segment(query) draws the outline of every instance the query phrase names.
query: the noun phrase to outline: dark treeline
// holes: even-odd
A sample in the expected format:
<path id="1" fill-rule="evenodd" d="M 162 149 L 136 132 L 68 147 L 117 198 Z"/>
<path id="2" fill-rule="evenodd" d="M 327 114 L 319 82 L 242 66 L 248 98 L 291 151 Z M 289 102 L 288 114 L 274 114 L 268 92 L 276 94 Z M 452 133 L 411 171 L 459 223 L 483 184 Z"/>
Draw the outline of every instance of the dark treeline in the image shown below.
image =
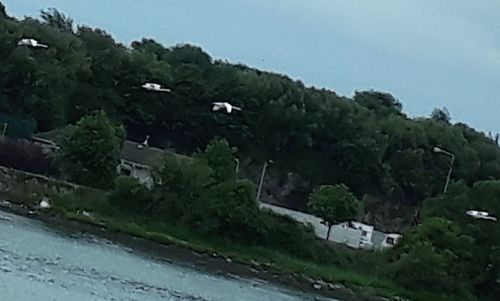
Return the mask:
<path id="1" fill-rule="evenodd" d="M 43 11 L 39 20 L 28 17 L 22 20 L 11 19 L 2 11 L 0 18 L 0 112 L 36 124 L 36 131 L 45 131 L 76 122 L 83 116 L 102 109 L 112 118 L 124 124 L 130 139 L 141 140 L 149 133 L 153 145 L 172 148 L 187 154 L 205 146 L 215 137 L 223 137 L 239 149 L 240 154 L 258 164 L 269 158 L 275 159 L 277 170 L 297 172 L 311 183 L 310 188 L 322 184 L 344 183 L 359 197 L 366 194 L 380 197 L 387 201 L 420 206 L 422 199 L 441 193 L 448 169 L 449 158 L 431 151 L 435 145 L 457 154 L 457 159 L 452 178 L 461 180 L 470 185 L 476 181 L 500 178 L 500 150 L 494 140 L 462 123 L 451 124 L 447 113 L 437 109 L 429 118 L 412 119 L 403 114 L 401 102 L 390 94 L 374 91 L 357 92 L 353 98 L 342 97 L 331 91 L 309 87 L 282 75 L 264 72 L 242 65 L 213 59 L 199 47 L 188 45 L 165 47 L 151 39 L 133 42 L 130 48 L 118 43 L 106 31 L 82 25 L 76 26 L 71 19 L 54 10 Z M 214 114 L 211 110 L 211 101 L 227 101 L 244 109 L 236 114 Z M 17 42 L 24 37 L 32 37 L 50 46 L 46 49 L 18 47 Z M 153 93 L 140 88 L 144 82 L 156 82 L 172 89 L 173 93 Z"/>

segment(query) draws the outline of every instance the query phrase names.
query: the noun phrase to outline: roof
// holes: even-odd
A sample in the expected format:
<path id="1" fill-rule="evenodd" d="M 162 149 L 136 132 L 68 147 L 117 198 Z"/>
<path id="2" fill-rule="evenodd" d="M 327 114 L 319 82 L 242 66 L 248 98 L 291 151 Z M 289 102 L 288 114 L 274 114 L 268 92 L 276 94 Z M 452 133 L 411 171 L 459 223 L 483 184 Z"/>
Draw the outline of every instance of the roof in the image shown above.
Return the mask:
<path id="1" fill-rule="evenodd" d="M 46 132 L 44 132 L 38 133 L 32 137 L 36 138 L 40 138 L 44 140 L 49 140 L 53 142 L 55 142 L 59 136 L 62 131 L 62 129 L 56 129 Z"/>
<path id="2" fill-rule="evenodd" d="M 150 165 L 152 161 L 160 156 L 166 152 L 159 148 L 149 146 L 145 146 L 141 148 L 137 146 L 143 144 L 127 140 L 122 144 L 121 155 L 121 159 L 131 162 L 144 165 Z M 62 131 L 62 129 L 56 129 L 54 130 L 35 134 L 33 137 L 34 140 L 44 140 L 45 143 L 51 142 L 56 143 L 57 139 Z"/>
<path id="3" fill-rule="evenodd" d="M 150 165 L 151 161 L 165 153 L 165 151 L 159 148 L 147 146 L 144 146 L 141 148 L 137 146 L 142 144 L 128 140 L 126 140 L 123 144 L 121 152 L 121 159 L 136 163 L 146 165 Z"/>

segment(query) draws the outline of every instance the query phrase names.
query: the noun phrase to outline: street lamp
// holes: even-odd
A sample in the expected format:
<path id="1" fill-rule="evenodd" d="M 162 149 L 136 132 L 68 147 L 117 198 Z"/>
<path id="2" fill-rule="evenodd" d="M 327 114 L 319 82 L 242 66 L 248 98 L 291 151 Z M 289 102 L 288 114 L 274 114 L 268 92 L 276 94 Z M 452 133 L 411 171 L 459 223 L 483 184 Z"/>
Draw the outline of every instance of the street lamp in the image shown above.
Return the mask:
<path id="1" fill-rule="evenodd" d="M 433 150 L 436 153 L 441 153 L 451 157 L 451 160 L 447 177 L 443 192 L 446 193 L 448 188 L 449 183 L 455 159 L 455 155 L 452 153 L 442 149 L 438 147 L 434 147 Z"/>
<path id="2" fill-rule="evenodd" d="M 7 129 L 8 123 L 3 123 L 3 127 L 2 134 L 1 138 L 3 139 L 5 136 L 6 131 Z"/>
<path id="3" fill-rule="evenodd" d="M 262 169 L 259 186 L 258 189 L 256 198 L 256 202 L 259 202 L 260 196 L 262 189 L 264 179 L 266 170 L 268 166 L 269 165 L 275 162 L 272 160 L 267 160 L 264 164 Z"/>
<path id="4" fill-rule="evenodd" d="M 240 160 L 238 158 L 234 158 L 234 160 L 236 163 L 235 169 L 234 173 L 237 174 L 238 174 L 239 170 Z"/>

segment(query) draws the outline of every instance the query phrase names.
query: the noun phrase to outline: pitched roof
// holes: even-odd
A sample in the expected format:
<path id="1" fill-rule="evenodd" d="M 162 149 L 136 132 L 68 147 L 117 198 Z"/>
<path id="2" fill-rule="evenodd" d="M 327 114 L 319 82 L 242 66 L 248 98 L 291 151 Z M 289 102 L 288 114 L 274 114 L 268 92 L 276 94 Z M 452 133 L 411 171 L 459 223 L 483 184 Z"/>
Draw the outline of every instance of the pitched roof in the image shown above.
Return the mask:
<path id="1" fill-rule="evenodd" d="M 121 159 L 131 162 L 140 164 L 145 165 L 150 165 L 152 162 L 154 160 L 166 152 L 159 148 L 148 146 L 138 147 L 138 145 L 143 145 L 140 143 L 127 140 L 122 144 L 121 155 Z M 37 133 L 32 137 L 36 139 L 41 139 L 56 143 L 56 141 L 63 129 L 57 129 L 47 132 Z"/>
<path id="2" fill-rule="evenodd" d="M 138 147 L 141 143 L 134 142 L 132 141 L 126 140 L 123 144 L 121 152 L 121 158 L 128 161 L 145 165 L 150 165 L 151 161 L 157 158 L 162 155 L 165 151 L 159 148 L 148 146 Z"/>
<path id="3" fill-rule="evenodd" d="M 62 131 L 62 129 L 56 129 L 54 130 L 50 130 L 52 131 L 38 133 L 33 136 L 35 138 L 40 138 L 46 140 L 50 140 L 54 142 L 55 142 Z"/>

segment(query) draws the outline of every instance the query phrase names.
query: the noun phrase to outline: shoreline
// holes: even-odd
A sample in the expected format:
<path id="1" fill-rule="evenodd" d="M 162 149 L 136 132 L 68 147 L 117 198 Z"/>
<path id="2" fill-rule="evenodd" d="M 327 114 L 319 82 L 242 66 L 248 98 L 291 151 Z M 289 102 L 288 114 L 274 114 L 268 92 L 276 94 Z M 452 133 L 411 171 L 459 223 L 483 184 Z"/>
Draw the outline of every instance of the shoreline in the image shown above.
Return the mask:
<path id="1" fill-rule="evenodd" d="M 100 225 L 96 222 L 72 219 L 26 208 L 14 203 L 9 203 L 9 206 L 0 206 L 0 211 L 8 212 L 13 214 L 40 221 L 49 228 L 62 233 L 75 232 L 82 232 L 111 241 L 141 256 L 169 264 L 174 264 L 198 270 L 202 272 L 233 279 L 248 280 L 276 286 L 280 289 L 297 294 L 304 293 L 314 296 L 332 299 L 342 301 L 374 301 L 391 300 L 387 298 L 374 296 L 362 296 L 362 290 L 355 292 L 348 288 L 340 287 L 304 276 L 285 272 L 273 271 L 271 267 L 255 262 L 249 263 L 230 258 L 226 258 L 221 255 L 207 251 L 199 252 L 195 247 L 184 241 L 165 243 L 160 243 L 116 229 L 110 229 L 104 224 Z"/>

